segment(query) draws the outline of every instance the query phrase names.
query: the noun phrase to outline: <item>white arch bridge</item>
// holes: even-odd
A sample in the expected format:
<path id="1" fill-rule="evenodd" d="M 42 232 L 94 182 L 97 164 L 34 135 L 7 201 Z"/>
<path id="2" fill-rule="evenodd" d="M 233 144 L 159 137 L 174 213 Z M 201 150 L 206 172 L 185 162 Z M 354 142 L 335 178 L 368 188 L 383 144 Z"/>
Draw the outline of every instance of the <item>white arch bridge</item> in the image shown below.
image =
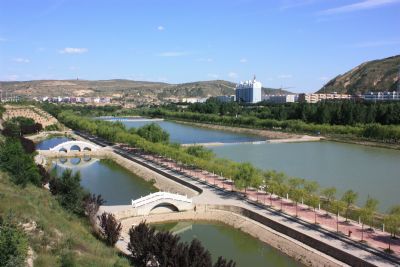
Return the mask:
<path id="1" fill-rule="evenodd" d="M 192 210 L 193 206 L 192 199 L 190 199 L 186 196 L 171 193 L 167 192 L 156 192 L 132 201 L 132 209 L 131 216 L 145 216 L 150 214 L 159 213 L 177 212 L 180 211 Z"/>
<path id="2" fill-rule="evenodd" d="M 73 152 L 77 151 L 81 152 L 86 151 L 95 151 L 99 149 L 100 149 L 100 147 L 94 144 L 88 142 L 80 141 L 72 140 L 74 141 L 68 141 L 60 144 L 52 148 L 50 148 L 50 151 L 61 152 L 65 152 L 67 153 L 73 151 Z"/>

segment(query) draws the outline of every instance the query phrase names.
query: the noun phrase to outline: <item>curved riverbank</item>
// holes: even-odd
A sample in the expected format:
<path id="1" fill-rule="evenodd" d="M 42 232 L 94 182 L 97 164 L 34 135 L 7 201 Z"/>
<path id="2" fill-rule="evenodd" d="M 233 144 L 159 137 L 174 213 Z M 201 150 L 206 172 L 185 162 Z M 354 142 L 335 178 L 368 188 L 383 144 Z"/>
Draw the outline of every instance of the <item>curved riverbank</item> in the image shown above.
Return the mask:
<path id="1" fill-rule="evenodd" d="M 232 212 L 213 209 L 205 205 L 203 206 L 197 206 L 196 212 L 192 211 L 173 213 L 167 214 L 156 214 L 143 217 L 134 217 L 121 220 L 123 236 L 125 241 L 128 235 L 128 232 L 132 225 L 138 224 L 144 220 L 148 223 L 157 223 L 179 221 L 201 221 L 216 222 L 225 224 L 240 230 L 260 240 L 264 243 L 275 248 L 299 262 L 308 266 L 346 266 L 346 265 L 296 240 L 282 234 L 266 226 L 249 219 L 239 214 Z M 124 242 L 120 242 L 117 247 L 122 249 L 125 244 Z"/>

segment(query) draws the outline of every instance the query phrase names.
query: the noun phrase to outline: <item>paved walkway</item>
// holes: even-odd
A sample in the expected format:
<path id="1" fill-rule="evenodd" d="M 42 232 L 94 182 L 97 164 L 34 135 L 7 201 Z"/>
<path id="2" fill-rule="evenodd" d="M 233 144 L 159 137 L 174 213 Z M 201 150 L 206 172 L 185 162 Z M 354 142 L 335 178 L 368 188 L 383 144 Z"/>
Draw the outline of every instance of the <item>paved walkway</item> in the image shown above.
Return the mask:
<path id="1" fill-rule="evenodd" d="M 132 156 L 137 160 L 158 168 L 164 172 L 175 176 L 202 189 L 203 193 L 193 198 L 195 204 L 231 205 L 245 208 L 260 214 L 298 231 L 306 234 L 316 239 L 327 243 L 334 247 L 339 248 L 346 252 L 356 256 L 378 266 L 396 266 L 395 262 L 390 262 L 375 254 L 377 252 L 381 252 L 386 246 L 383 241 L 383 247 L 378 250 L 372 249 L 356 240 L 352 240 L 345 237 L 337 238 L 332 237 L 332 233 L 336 231 L 336 222 L 335 228 L 328 229 L 332 231 L 324 231 L 326 227 L 324 223 L 335 219 L 326 217 L 324 211 L 319 211 L 317 217 L 323 229 L 316 229 L 313 227 L 314 217 L 314 213 L 303 207 L 298 209 L 299 220 L 293 217 L 295 206 L 288 200 L 283 201 L 283 207 L 284 213 L 277 212 L 273 209 L 264 208 L 253 204 L 256 200 L 257 196 L 255 190 L 248 190 L 247 194 L 248 198 L 247 201 L 230 191 L 235 188 L 232 182 L 226 181 L 220 177 L 201 170 L 191 170 L 183 169 L 174 162 L 170 160 L 159 157 L 147 155 L 133 155 L 127 153 L 131 158 Z M 270 201 L 269 196 L 258 192 L 259 202 Z M 273 206 L 280 209 L 281 202 L 273 197 L 272 200 Z M 341 223 L 341 229 L 348 229 L 345 227 L 353 227 L 357 229 L 357 226 L 350 223 L 348 226 Z M 223 186 L 227 190 L 221 190 Z M 368 236 L 366 233 L 366 237 L 371 237 L 372 235 Z M 398 249 L 398 243 L 395 248 Z M 397 265 L 400 266 L 400 260 Z M 357 230 L 353 232 L 357 234 Z"/>

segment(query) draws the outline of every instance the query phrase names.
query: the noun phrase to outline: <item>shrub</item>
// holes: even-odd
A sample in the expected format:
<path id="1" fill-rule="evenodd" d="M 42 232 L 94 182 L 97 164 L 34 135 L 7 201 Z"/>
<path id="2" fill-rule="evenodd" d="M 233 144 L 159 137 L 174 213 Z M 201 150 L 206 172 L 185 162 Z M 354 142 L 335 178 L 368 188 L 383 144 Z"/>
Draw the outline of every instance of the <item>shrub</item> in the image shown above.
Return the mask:
<path id="1" fill-rule="evenodd" d="M 121 223 L 117 221 L 113 214 L 111 214 L 104 212 L 101 216 L 97 216 L 100 222 L 100 226 L 102 230 L 102 234 L 108 245 L 112 246 L 116 245 L 115 244 L 118 240 L 120 236 L 120 233 L 122 229 Z"/>

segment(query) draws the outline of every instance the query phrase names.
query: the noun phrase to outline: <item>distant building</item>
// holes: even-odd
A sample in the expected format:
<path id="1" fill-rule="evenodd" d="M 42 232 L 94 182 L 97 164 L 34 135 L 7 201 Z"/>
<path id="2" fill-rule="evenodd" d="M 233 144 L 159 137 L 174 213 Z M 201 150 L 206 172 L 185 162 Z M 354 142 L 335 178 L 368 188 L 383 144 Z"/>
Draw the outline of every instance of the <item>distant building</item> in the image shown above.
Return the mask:
<path id="1" fill-rule="evenodd" d="M 215 97 L 217 101 L 225 103 L 229 102 L 233 102 L 236 101 L 236 96 L 234 95 L 224 95 L 220 96 L 217 96 Z"/>
<path id="2" fill-rule="evenodd" d="M 197 98 L 193 97 L 191 98 L 182 98 L 182 102 L 187 103 L 202 103 L 207 102 L 205 101 L 209 98 Z"/>
<path id="3" fill-rule="evenodd" d="M 254 76 L 253 80 L 249 80 L 244 82 L 240 82 L 240 83 L 236 85 L 236 100 L 237 102 L 246 103 L 257 103 L 261 101 L 262 101 L 261 92 L 262 86 L 261 82 L 257 81 L 256 80 Z"/>
<path id="4" fill-rule="evenodd" d="M 319 102 L 323 100 L 350 100 L 352 99 L 352 95 L 348 94 L 340 94 L 336 93 L 324 94 L 309 94 L 301 93 L 303 94 L 299 94 L 298 101 L 300 102 L 315 103 Z"/>
<path id="5" fill-rule="evenodd" d="M 294 94 L 290 94 L 286 95 L 265 95 L 264 99 L 266 102 L 273 103 L 292 103 L 297 102 L 298 98 L 298 96 Z"/>
<path id="6" fill-rule="evenodd" d="M 400 92 L 394 91 L 392 92 L 372 92 L 365 94 L 364 94 L 360 97 L 366 101 L 400 101 Z"/>

